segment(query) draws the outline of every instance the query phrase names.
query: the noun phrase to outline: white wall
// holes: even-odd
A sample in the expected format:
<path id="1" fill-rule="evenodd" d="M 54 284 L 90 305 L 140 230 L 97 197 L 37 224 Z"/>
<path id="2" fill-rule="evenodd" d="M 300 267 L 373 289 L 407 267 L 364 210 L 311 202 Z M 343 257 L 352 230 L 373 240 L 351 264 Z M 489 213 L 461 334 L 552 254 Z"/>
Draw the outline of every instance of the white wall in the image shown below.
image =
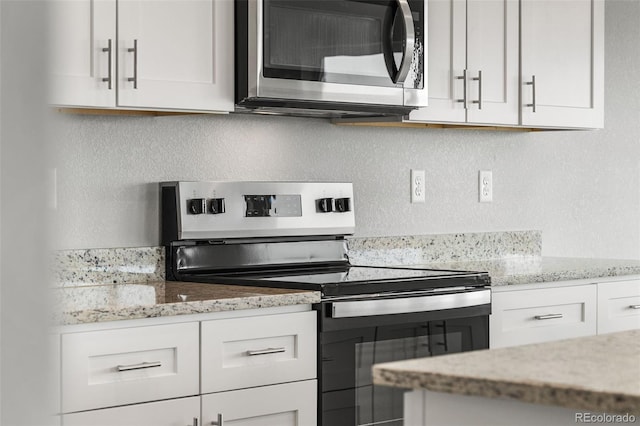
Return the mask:
<path id="1" fill-rule="evenodd" d="M 64 249 L 148 246 L 159 245 L 157 182 L 164 180 L 352 180 L 356 190 L 357 236 L 376 236 L 534 229 L 542 230 L 544 255 L 640 258 L 640 88 L 636 82 L 640 71 L 639 28 L 640 2 L 632 0 L 606 0 L 606 117 L 604 130 L 530 133 L 454 130 L 389 129 L 340 127 L 319 119 L 249 116 L 108 117 L 59 115 L 56 120 L 58 140 L 52 147 L 58 172 L 59 204 L 56 226 L 58 247 Z M 409 171 L 412 167 L 427 170 L 427 204 L 414 206 L 409 203 Z M 477 203 L 477 171 L 491 168 L 494 178 L 494 203 Z"/>

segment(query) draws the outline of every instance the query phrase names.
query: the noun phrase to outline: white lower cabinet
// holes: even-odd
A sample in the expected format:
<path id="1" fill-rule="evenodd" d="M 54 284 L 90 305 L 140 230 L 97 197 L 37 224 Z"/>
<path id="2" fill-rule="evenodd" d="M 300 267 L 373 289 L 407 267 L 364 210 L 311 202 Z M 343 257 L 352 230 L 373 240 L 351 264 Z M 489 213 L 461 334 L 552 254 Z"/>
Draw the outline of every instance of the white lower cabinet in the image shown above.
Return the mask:
<path id="1" fill-rule="evenodd" d="M 235 426 L 315 426 L 317 413 L 317 380 L 304 381 L 211 394 L 202 396 L 202 425 L 216 424 L 221 418 L 223 423 Z"/>
<path id="2" fill-rule="evenodd" d="M 66 413 L 164 399 L 195 395 L 199 394 L 199 322 L 195 322 L 62 334 L 62 411 Z"/>
<path id="3" fill-rule="evenodd" d="M 492 288 L 492 313 L 490 317 L 490 348 L 494 348 L 549 341 L 635 329 L 640 329 L 640 276 L 630 276 L 626 278 L 618 277 L 611 281 L 601 281 L 594 283 L 587 283 L 580 281 L 532 284 Z"/>
<path id="4" fill-rule="evenodd" d="M 201 389 L 203 394 L 208 393 L 316 378 L 316 311 L 280 315 L 263 316 L 258 322 L 255 318 L 237 318 L 225 320 L 203 321 L 201 328 Z"/>
<path id="5" fill-rule="evenodd" d="M 640 329 L 640 279 L 633 279 L 633 280 L 613 282 L 604 282 L 598 283 L 598 334 L 635 329 Z"/>
<path id="6" fill-rule="evenodd" d="M 490 317 L 490 347 L 494 348 L 541 342 L 592 335 L 596 335 L 596 307 L 597 293 L 595 284 L 555 287 L 550 288 L 548 284 L 541 288 L 524 288 L 507 291 L 495 291 L 492 295 L 492 313 Z"/>
<path id="7" fill-rule="evenodd" d="M 82 412 L 63 415 L 63 426 L 196 426 L 200 424 L 200 397 L 194 397 L 184 398 L 155 402 Z"/>
<path id="8" fill-rule="evenodd" d="M 216 424 L 220 414 L 225 425 L 246 426 L 315 426 L 317 422 L 316 312 L 308 304 L 294 307 L 272 308 L 199 315 L 196 320 L 185 321 L 185 317 L 148 319 L 114 323 L 113 329 L 106 324 L 70 326 L 61 331 L 60 344 L 61 417 L 63 426 L 192 426 Z"/>

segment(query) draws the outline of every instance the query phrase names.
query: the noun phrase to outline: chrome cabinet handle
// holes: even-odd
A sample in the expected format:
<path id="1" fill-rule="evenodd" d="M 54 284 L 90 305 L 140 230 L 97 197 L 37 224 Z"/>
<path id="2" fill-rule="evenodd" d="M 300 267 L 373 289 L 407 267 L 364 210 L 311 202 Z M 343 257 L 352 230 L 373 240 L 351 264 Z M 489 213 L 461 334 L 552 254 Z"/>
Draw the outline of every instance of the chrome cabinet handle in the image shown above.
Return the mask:
<path id="1" fill-rule="evenodd" d="M 559 313 L 557 314 L 537 315 L 533 317 L 537 320 L 540 320 L 557 319 L 563 318 L 563 314 Z"/>
<path id="2" fill-rule="evenodd" d="M 456 102 L 464 104 L 464 108 L 467 109 L 467 71 L 465 68 L 463 71 L 463 75 L 461 76 L 456 76 L 455 79 L 459 80 L 463 80 L 463 98 L 461 99 L 456 99 Z"/>
<path id="3" fill-rule="evenodd" d="M 159 361 L 154 361 L 156 362 L 143 362 L 139 364 L 127 365 L 119 365 L 117 366 L 117 370 L 121 372 L 126 371 L 136 370 L 143 369 L 159 367 L 163 364 Z"/>
<path id="4" fill-rule="evenodd" d="M 217 413 L 217 421 L 212 421 L 211 424 L 213 426 L 224 426 L 223 423 L 223 416 L 220 412 L 218 415 Z"/>
<path id="5" fill-rule="evenodd" d="M 640 309 L 640 305 L 629 305 L 629 309 L 633 309 L 635 310 Z"/>
<path id="6" fill-rule="evenodd" d="M 531 85 L 532 87 L 532 103 L 528 104 L 525 105 L 528 107 L 532 107 L 534 114 L 536 111 L 537 104 L 536 101 L 536 78 L 534 74 L 531 81 L 524 83 L 527 85 Z"/>
<path id="7" fill-rule="evenodd" d="M 270 354 L 278 353 L 282 353 L 286 351 L 287 350 L 283 347 L 278 347 L 280 348 L 270 348 L 259 350 L 247 350 L 246 353 L 247 356 L 254 356 Z"/>
<path id="8" fill-rule="evenodd" d="M 108 55 L 108 77 L 101 78 L 103 82 L 108 82 L 108 90 L 112 90 L 112 39 L 108 39 L 108 45 L 106 48 L 102 48 L 102 52 L 106 52 Z"/>
<path id="9" fill-rule="evenodd" d="M 133 88 L 137 90 L 138 76 L 138 40 L 134 38 L 134 47 L 132 48 L 128 48 L 127 51 L 133 53 L 134 66 L 133 73 L 133 77 L 129 77 L 127 80 L 131 82 L 133 82 Z"/>
<path id="10" fill-rule="evenodd" d="M 478 100 L 475 100 L 471 102 L 474 104 L 478 104 L 478 109 L 481 110 L 482 108 L 482 72 L 480 69 L 478 72 L 478 77 L 475 77 L 471 79 L 474 81 L 478 81 Z"/>

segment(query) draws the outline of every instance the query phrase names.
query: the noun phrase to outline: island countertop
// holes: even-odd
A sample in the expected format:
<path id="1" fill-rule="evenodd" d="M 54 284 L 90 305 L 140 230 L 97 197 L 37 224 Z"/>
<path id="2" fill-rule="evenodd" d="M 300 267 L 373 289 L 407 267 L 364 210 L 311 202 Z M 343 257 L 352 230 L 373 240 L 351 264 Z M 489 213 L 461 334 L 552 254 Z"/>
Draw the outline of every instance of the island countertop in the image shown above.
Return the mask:
<path id="1" fill-rule="evenodd" d="M 320 299 L 320 292 L 288 289 L 165 281 L 157 281 L 135 284 L 111 284 L 52 288 L 54 323 L 58 325 L 68 325 L 130 319 L 135 319 L 194 314 L 317 303 Z"/>
<path id="2" fill-rule="evenodd" d="M 599 412 L 640 415 L 640 330 L 627 331 L 530 345 L 476 351 L 435 357 L 393 362 L 373 365 L 374 384 L 413 389 L 424 389 L 437 392 L 515 400 L 526 402 Z"/>

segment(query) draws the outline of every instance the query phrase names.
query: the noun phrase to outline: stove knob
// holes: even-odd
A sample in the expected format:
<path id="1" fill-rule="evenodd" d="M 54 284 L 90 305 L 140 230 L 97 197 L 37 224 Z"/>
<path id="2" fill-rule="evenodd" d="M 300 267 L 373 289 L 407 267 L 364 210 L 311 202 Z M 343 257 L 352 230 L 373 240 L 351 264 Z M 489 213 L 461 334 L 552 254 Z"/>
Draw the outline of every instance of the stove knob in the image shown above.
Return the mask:
<path id="1" fill-rule="evenodd" d="M 202 198 L 195 198 L 187 201 L 187 205 L 188 213 L 196 215 L 205 213 L 206 207 L 206 200 Z"/>
<path id="2" fill-rule="evenodd" d="M 334 211 L 333 210 L 333 199 L 331 198 L 323 198 L 316 200 L 316 204 L 317 210 L 319 212 L 325 213 Z"/>
<path id="3" fill-rule="evenodd" d="M 225 213 L 225 199 L 223 198 L 214 198 L 209 201 L 209 210 L 208 212 L 212 214 L 218 214 Z"/>
<path id="4" fill-rule="evenodd" d="M 350 198 L 339 198 L 335 199 L 335 208 L 337 212 L 347 212 L 351 210 L 350 205 Z"/>

